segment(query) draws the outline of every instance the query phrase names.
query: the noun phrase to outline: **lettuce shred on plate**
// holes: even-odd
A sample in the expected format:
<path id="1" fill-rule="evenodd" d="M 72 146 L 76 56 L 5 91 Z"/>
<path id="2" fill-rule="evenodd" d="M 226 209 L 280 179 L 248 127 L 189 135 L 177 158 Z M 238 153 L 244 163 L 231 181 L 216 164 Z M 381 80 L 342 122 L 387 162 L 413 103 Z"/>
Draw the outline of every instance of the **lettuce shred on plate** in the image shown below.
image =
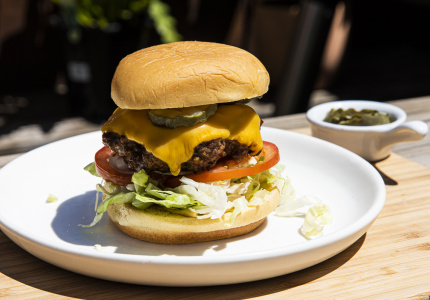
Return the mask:
<path id="1" fill-rule="evenodd" d="M 296 197 L 293 187 L 288 183 L 288 191 L 282 196 L 280 205 L 276 208 L 275 213 L 277 216 L 290 217 L 300 217 L 304 218 L 304 222 L 300 230 L 303 236 L 304 236 L 308 239 L 313 239 L 323 235 L 324 226 L 331 224 L 333 218 L 330 209 L 326 204 L 316 197 L 310 196 L 306 196 Z"/>
<path id="2" fill-rule="evenodd" d="M 46 200 L 47 203 L 52 203 L 57 201 L 58 199 L 59 198 L 52 194 L 49 194 Z"/>
<path id="3" fill-rule="evenodd" d="M 90 225 L 79 225 L 85 227 L 91 227 L 98 223 L 111 204 L 118 203 L 128 203 L 139 209 L 145 209 L 152 205 L 160 205 L 179 214 L 196 217 L 200 219 L 208 218 L 215 219 L 220 218 L 227 210 L 232 212 L 226 227 L 231 226 L 234 222 L 236 217 L 249 206 L 258 206 L 264 202 L 266 197 L 275 187 L 281 191 L 281 201 L 275 212 L 277 216 L 292 217 L 304 217 L 304 223 L 300 231 L 306 238 L 311 239 L 322 235 L 324 225 L 331 224 L 331 214 L 327 206 L 321 201 L 313 197 L 306 197 L 296 198 L 294 190 L 289 179 L 281 176 L 281 168 L 279 164 L 273 168 L 254 175 L 209 183 L 201 183 L 185 177 L 180 178 L 181 185 L 175 188 L 160 188 L 159 183 L 148 176 L 144 170 L 134 173 L 132 177 L 132 184 L 123 187 L 104 180 L 96 186 L 97 195 L 96 204 L 96 216 Z M 93 175 L 100 177 L 95 171 L 94 163 L 83 168 Z M 104 199 L 99 205 L 99 191 L 103 194 Z"/>

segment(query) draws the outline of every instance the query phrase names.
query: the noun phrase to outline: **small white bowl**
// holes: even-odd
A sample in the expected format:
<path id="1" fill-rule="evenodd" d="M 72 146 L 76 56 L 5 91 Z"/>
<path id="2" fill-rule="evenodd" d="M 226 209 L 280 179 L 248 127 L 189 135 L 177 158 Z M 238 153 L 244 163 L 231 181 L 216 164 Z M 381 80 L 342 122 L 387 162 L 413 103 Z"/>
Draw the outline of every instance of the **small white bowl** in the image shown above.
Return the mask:
<path id="1" fill-rule="evenodd" d="M 335 101 L 321 104 L 311 108 L 306 115 L 308 121 L 310 125 L 313 136 L 333 143 L 343 147 L 359 155 L 365 159 L 371 162 L 382 160 L 390 155 L 393 145 L 398 143 L 422 140 L 428 132 L 428 125 L 421 121 L 406 121 L 407 116 L 404 110 L 396 106 L 390 104 L 373 101 L 347 100 L 349 101 Z M 327 114 L 332 109 L 339 109 L 341 108 L 345 110 L 351 108 L 358 110 L 367 109 L 371 109 L 383 112 L 388 113 L 394 117 L 396 120 L 388 124 L 368 126 L 362 126 L 340 125 L 323 121 Z"/>

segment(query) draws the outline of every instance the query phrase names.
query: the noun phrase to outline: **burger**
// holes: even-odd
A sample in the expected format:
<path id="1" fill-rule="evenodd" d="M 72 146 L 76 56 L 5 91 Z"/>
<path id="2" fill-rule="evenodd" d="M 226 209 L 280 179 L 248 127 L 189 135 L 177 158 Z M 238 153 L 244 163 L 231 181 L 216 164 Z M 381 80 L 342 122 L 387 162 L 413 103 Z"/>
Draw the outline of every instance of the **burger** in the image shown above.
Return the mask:
<path id="1" fill-rule="evenodd" d="M 123 58 L 116 69 L 111 86 L 111 97 L 118 107 L 102 127 L 102 141 L 104 145 L 95 155 L 95 160 L 85 168 L 94 175 L 102 177 L 102 183 L 97 185 L 97 190 L 103 194 L 103 201 L 97 205 L 96 218 L 89 226 L 94 226 L 106 211 L 119 230 L 131 237 L 150 242 L 166 244 L 184 244 L 230 238 L 248 233 L 262 224 L 266 218 L 279 204 L 282 181 L 273 167 L 279 162 L 279 150 L 273 143 L 263 141 L 260 132 L 262 121 L 256 112 L 246 103 L 253 99 L 262 97 L 268 91 L 269 75 L 262 63 L 247 51 L 228 45 L 206 42 L 188 41 L 159 45 L 142 49 Z"/>

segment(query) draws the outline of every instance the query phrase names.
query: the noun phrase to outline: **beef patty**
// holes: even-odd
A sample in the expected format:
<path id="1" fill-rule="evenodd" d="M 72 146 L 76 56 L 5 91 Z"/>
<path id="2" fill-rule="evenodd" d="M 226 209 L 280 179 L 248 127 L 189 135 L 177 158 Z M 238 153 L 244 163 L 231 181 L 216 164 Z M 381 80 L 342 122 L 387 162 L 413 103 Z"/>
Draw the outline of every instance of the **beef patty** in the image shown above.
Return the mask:
<path id="1" fill-rule="evenodd" d="M 201 143 L 194 149 L 194 153 L 191 159 L 181 164 L 181 174 L 197 173 L 203 171 L 208 170 L 215 166 L 220 158 L 227 157 L 237 160 L 245 158 L 250 152 L 249 147 L 233 140 L 219 138 L 210 141 Z M 146 150 L 144 146 L 136 142 L 129 140 L 126 136 L 111 132 L 104 132 L 102 138 L 103 144 L 109 148 L 115 153 L 123 157 L 124 161 L 130 169 L 136 172 L 143 169 L 147 172 L 151 172 L 155 171 L 163 173 L 171 173 L 167 164 Z"/>

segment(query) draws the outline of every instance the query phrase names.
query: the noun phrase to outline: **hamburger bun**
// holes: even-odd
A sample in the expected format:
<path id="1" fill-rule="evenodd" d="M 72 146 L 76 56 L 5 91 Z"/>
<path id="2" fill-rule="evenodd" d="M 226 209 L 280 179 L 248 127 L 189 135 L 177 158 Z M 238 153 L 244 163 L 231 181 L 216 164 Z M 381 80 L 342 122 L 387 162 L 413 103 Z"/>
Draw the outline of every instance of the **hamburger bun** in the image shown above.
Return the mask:
<path id="1" fill-rule="evenodd" d="M 276 145 L 262 140 L 260 129 L 262 122 L 257 113 L 243 103 L 230 103 L 262 96 L 268 90 L 269 76 L 264 66 L 256 57 L 244 50 L 228 45 L 196 41 L 164 44 L 143 49 L 126 56 L 118 65 L 112 81 L 111 92 L 112 98 L 118 107 L 106 123 L 102 126 L 104 147 L 95 154 L 94 170 L 106 181 L 124 187 L 134 182 L 132 177 L 139 172 L 142 183 L 132 190 L 126 188 L 116 189 L 124 194 L 98 207 L 96 217 L 107 211 L 111 219 L 122 232 L 136 239 L 163 244 L 185 244 L 223 239 L 246 234 L 261 225 L 269 214 L 276 208 L 280 200 L 280 193 L 274 182 L 268 183 L 266 174 L 256 177 L 256 185 L 244 186 L 239 195 L 246 195 L 252 189 L 269 191 L 264 202 L 257 206 L 246 206 L 244 202 L 239 204 L 245 208 L 232 218 L 233 209 L 227 210 L 216 196 L 211 199 L 215 205 L 209 205 L 202 210 L 201 218 L 191 213 L 191 209 L 177 210 L 164 208 L 161 201 L 166 199 L 164 191 L 186 196 L 186 190 L 166 189 L 178 185 L 182 176 L 199 183 L 209 184 L 220 181 L 226 183 L 220 187 L 223 194 L 245 177 L 260 174 L 272 168 L 280 159 Z M 129 200 L 136 196 L 127 193 L 134 193 L 154 199 L 155 204 L 145 209 L 135 208 Z M 179 201 L 180 197 L 173 197 L 178 207 L 199 206 L 204 205 L 189 195 L 191 203 Z M 154 193 L 147 192 L 147 182 L 151 177 L 154 181 Z M 203 217 L 212 216 L 221 208 L 221 218 L 213 219 Z M 248 163 L 253 155 L 255 163 Z"/>
<path id="2" fill-rule="evenodd" d="M 230 102 L 259 97 L 267 92 L 269 83 L 269 75 L 262 63 L 254 56 L 248 52 L 239 48 L 227 45 L 214 43 L 191 41 L 157 45 L 143 49 L 126 56 L 119 64 L 113 78 L 111 88 L 111 96 L 118 107 L 126 109 L 154 109 L 177 108 Z"/>
<path id="3" fill-rule="evenodd" d="M 265 202 L 258 206 L 253 206 L 249 207 L 238 215 L 231 227 L 226 226 L 232 213 L 227 211 L 220 219 L 198 219 L 194 217 L 189 217 L 169 212 L 156 204 L 144 210 L 140 210 L 129 204 L 113 204 L 109 206 L 108 213 L 111 219 L 122 232 L 134 238 L 150 242 L 165 244 L 185 244 L 229 238 L 249 233 L 263 223 L 267 216 L 278 206 L 280 199 L 280 192 L 275 188 L 266 197 Z"/>

